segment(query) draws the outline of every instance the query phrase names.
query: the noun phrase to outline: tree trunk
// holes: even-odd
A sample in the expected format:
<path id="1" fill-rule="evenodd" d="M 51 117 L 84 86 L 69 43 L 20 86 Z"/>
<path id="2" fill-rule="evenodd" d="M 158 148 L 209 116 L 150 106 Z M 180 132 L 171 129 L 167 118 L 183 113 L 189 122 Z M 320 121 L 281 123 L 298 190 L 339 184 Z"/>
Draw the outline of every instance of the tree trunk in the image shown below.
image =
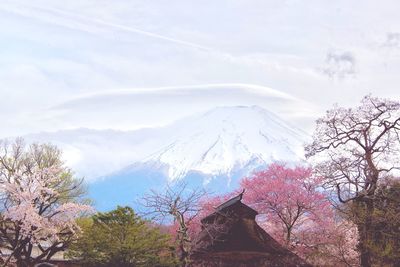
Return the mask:
<path id="1" fill-rule="evenodd" d="M 288 249 L 290 247 L 291 235 L 291 228 L 287 228 L 286 237 L 286 245 Z"/>
<path id="2" fill-rule="evenodd" d="M 188 258 L 189 254 L 190 240 L 188 233 L 188 228 L 187 228 L 185 220 L 182 214 L 178 212 L 175 212 L 174 215 L 179 224 L 179 227 L 177 236 L 179 244 L 179 252 L 178 250 L 179 261 L 181 262 L 181 266 L 183 267 L 187 265 Z"/>
<path id="3" fill-rule="evenodd" d="M 19 267 L 29 267 L 29 266 L 24 260 L 20 259 L 18 261 L 17 259 L 16 266 Z"/>
<path id="4" fill-rule="evenodd" d="M 361 266 L 364 267 L 370 267 L 371 265 L 371 257 L 369 248 L 367 243 L 368 241 L 366 226 L 361 223 L 358 225 L 358 229 L 360 237 L 359 238 L 359 244 L 360 258 Z"/>
<path id="5" fill-rule="evenodd" d="M 363 200 L 356 204 L 359 215 L 358 218 L 357 226 L 359 234 L 359 241 L 360 261 L 362 267 L 372 267 L 372 261 L 371 263 L 372 257 L 371 249 L 369 243 L 371 240 L 371 227 L 372 223 L 373 201 L 371 200 Z"/>

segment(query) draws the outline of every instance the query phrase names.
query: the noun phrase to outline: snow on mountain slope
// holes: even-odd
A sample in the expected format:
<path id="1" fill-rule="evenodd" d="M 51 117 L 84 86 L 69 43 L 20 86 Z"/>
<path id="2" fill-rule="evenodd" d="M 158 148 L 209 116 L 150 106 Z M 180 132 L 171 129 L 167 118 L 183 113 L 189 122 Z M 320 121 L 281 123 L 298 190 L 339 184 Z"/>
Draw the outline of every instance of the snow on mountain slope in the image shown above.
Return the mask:
<path id="1" fill-rule="evenodd" d="M 207 112 L 191 116 L 164 127 L 129 131 L 77 129 L 60 131 L 52 133 L 41 133 L 26 136 L 27 141 L 51 142 L 59 146 L 64 151 L 67 162 L 78 174 L 86 177 L 88 181 L 93 181 L 102 176 L 112 177 L 112 173 L 131 168 L 136 168 L 156 169 L 166 173 L 167 178 L 171 180 L 182 178 L 190 172 L 195 172 L 211 176 L 229 175 L 241 168 L 251 168 L 267 164 L 273 161 L 297 161 L 302 160 L 303 150 L 303 143 L 307 141 L 307 135 L 303 132 L 288 124 L 277 116 L 270 112 L 257 106 L 217 107 Z"/>
<path id="2" fill-rule="evenodd" d="M 190 171 L 195 171 L 205 174 L 215 176 L 225 174 L 229 175 L 235 170 L 243 167 L 252 162 L 263 165 L 276 161 L 301 161 L 303 157 L 303 144 L 309 139 L 304 132 L 290 125 L 272 113 L 257 106 L 236 106 L 232 107 L 220 107 L 213 109 L 208 112 L 178 121 L 164 129 L 170 136 L 167 144 L 160 150 L 143 160 L 143 162 L 153 162 L 168 166 L 168 176 L 171 180 L 183 177 Z"/>

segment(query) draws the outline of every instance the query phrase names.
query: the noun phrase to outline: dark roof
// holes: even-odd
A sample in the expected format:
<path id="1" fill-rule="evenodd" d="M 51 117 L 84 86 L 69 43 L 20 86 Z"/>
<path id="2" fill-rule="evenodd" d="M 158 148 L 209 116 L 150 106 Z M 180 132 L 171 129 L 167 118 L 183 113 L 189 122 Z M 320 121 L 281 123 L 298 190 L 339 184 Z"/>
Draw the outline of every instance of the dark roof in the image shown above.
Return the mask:
<path id="1" fill-rule="evenodd" d="M 233 208 L 237 209 L 246 210 L 246 214 L 252 214 L 250 215 L 255 217 L 258 213 L 257 211 L 246 205 L 241 202 L 245 190 L 244 190 L 238 195 L 230 199 L 216 207 L 214 212 L 203 218 L 201 221 L 203 223 L 209 220 L 219 214 L 223 213 L 228 210 L 227 209 L 232 207 Z"/>
<path id="2" fill-rule="evenodd" d="M 239 202 L 241 202 L 241 200 L 243 196 L 244 191 L 237 196 L 233 198 L 232 198 L 216 207 L 216 212 L 218 212 L 222 210 Z"/>
<path id="3" fill-rule="evenodd" d="M 194 240 L 190 256 L 191 260 L 190 267 L 267 267 L 312 267 L 309 264 L 277 242 L 263 229 L 256 223 L 255 218 L 257 212 L 241 202 L 243 192 L 237 196 L 228 200 L 217 207 L 216 211 L 201 220 L 202 224 L 202 229 Z"/>

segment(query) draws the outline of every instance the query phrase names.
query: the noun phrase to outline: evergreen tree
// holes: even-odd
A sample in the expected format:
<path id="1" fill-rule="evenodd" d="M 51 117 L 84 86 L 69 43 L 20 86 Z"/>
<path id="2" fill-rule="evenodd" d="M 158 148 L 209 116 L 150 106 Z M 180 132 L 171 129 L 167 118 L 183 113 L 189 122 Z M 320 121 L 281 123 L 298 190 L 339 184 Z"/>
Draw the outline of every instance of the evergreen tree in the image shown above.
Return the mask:
<path id="1" fill-rule="evenodd" d="M 109 212 L 96 214 L 92 218 L 83 220 L 80 223 L 83 230 L 83 234 L 71 248 L 68 256 L 78 259 L 82 259 L 82 263 L 86 266 L 97 266 L 101 267 L 114 266 L 126 267 L 141 266 L 175 266 L 175 260 L 173 254 L 173 249 L 169 247 L 169 237 L 165 234 L 161 233 L 159 229 L 153 226 L 147 221 L 141 218 L 129 207 L 117 207 L 117 209 Z"/>
<path id="2" fill-rule="evenodd" d="M 400 182 L 396 181 L 388 184 L 381 185 L 378 189 L 376 194 L 372 219 L 373 234 L 371 235 L 371 239 L 368 243 L 373 255 L 373 263 L 377 266 L 400 266 Z"/>

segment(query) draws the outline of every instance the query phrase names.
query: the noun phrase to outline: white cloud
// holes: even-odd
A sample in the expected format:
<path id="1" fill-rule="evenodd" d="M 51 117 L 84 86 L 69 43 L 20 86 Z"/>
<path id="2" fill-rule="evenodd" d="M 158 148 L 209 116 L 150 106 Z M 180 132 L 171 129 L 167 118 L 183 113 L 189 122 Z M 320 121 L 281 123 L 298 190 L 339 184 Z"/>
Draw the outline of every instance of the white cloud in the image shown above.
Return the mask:
<path id="1" fill-rule="evenodd" d="M 400 46 L 400 33 L 398 32 L 389 32 L 391 33 L 387 33 L 385 43 L 384 41 L 384 46 L 386 46 L 392 48 L 399 48 Z"/>
<path id="2" fill-rule="evenodd" d="M 5 0 L 0 2 L 0 100 L 0 119 L 7 126 L 0 129 L 0 136 L 15 135 L 39 131 L 83 126 L 101 128 L 135 128 L 145 125 L 163 124 L 176 118 L 216 105 L 243 104 L 256 104 L 279 112 L 302 125 L 309 125 L 313 118 L 336 102 L 343 105 L 352 105 L 369 92 L 379 96 L 399 97 L 397 86 L 400 82 L 400 56 L 397 37 L 400 27 L 398 11 L 400 4 L 397 0 L 378 4 L 374 1 L 342 1 L 325 2 L 315 1 L 305 4 L 301 1 L 236 0 L 232 1 L 196 1 L 174 0 L 169 1 L 81 0 L 62 1 L 50 0 Z M 273 88 L 282 95 L 273 97 L 266 88 Z M 124 91 L 120 88 L 144 88 L 140 91 L 130 89 Z M 323 68 L 328 75 L 324 75 L 318 68 Z M 262 94 L 266 89 L 268 96 Z"/>
<path id="3" fill-rule="evenodd" d="M 212 49 L 201 45 L 190 42 L 143 30 L 132 27 L 106 21 L 100 19 L 83 16 L 56 8 L 40 6 L 30 5 L 23 4 L 25 5 L 6 5 L 0 6 L 4 10 L 13 13 L 17 15 L 30 18 L 52 24 L 55 24 L 63 27 L 90 33 L 93 34 L 105 34 L 115 31 L 124 31 L 149 37 L 190 47 L 205 50 L 212 50 Z"/>
<path id="4" fill-rule="evenodd" d="M 47 116 L 37 115 L 40 119 L 39 123 L 45 125 L 52 125 L 52 130 L 67 128 L 71 125 L 75 127 L 86 127 L 98 129 L 110 128 L 124 130 L 130 130 L 145 126 L 152 127 L 164 125 L 191 114 L 207 110 L 217 106 L 252 105 L 258 105 L 275 112 L 294 123 L 308 117 L 306 114 L 313 113 L 312 109 L 316 109 L 312 105 L 285 93 L 266 87 L 248 84 L 207 84 L 201 85 L 174 87 L 131 89 L 93 93 L 75 97 L 60 104 L 51 107 L 41 112 Z"/>
<path id="5" fill-rule="evenodd" d="M 337 51 L 331 51 L 327 53 L 325 61 L 325 65 L 322 69 L 322 72 L 331 78 L 336 78 L 343 79 L 348 77 L 353 78 L 356 74 L 356 59 L 352 52 L 346 51 L 341 52 Z"/>

